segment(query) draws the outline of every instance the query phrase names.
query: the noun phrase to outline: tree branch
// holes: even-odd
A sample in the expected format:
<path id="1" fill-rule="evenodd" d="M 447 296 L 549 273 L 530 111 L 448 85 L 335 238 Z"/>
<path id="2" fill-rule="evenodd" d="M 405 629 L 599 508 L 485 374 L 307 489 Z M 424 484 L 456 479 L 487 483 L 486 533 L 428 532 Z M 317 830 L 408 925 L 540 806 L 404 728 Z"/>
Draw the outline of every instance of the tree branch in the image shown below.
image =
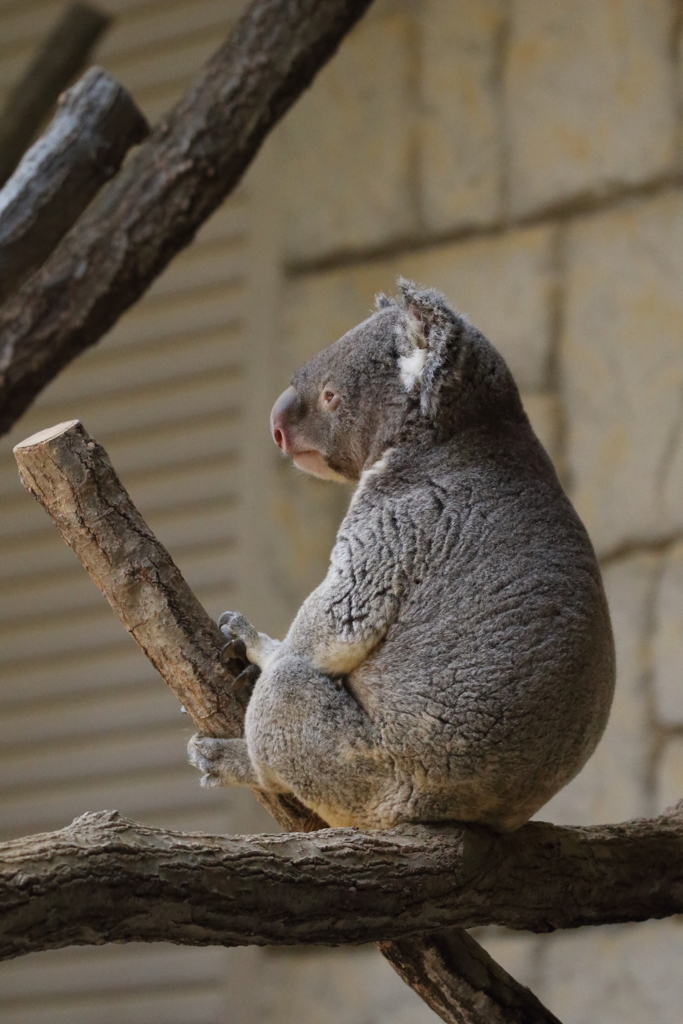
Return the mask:
<path id="1" fill-rule="evenodd" d="M 561 1024 L 529 989 L 521 985 L 502 969 L 478 943 L 463 928 L 450 928 L 444 931 L 437 931 L 380 943 L 379 948 L 403 980 L 444 1020 L 467 1024 Z"/>
<path id="2" fill-rule="evenodd" d="M 105 182 L 117 172 L 127 151 L 149 134 L 149 126 L 127 91 L 106 72 L 92 67 L 61 99 L 54 117 L 45 133 L 29 150 L 8 182 L 0 192 L 0 302 L 9 296 L 47 257 L 66 232 L 78 218 Z"/>
<path id="3" fill-rule="evenodd" d="M 12 90 L 0 117 L 0 186 L 9 178 L 38 129 L 51 110 L 61 92 L 83 67 L 92 48 L 111 20 L 109 16 L 84 3 L 74 3 L 65 13 L 60 21 L 44 42 L 23 76 Z"/>
<path id="4" fill-rule="evenodd" d="M 199 730 L 210 736 L 241 736 L 245 709 L 231 695 L 234 679 L 218 660 L 225 639 L 185 582 L 167 550 L 152 534 L 121 483 L 105 450 L 89 435 L 77 420 L 38 433 L 14 447 L 22 483 L 45 507 L 67 543 L 72 548 L 127 629 L 181 701 Z"/>
<path id="5" fill-rule="evenodd" d="M 100 338 L 139 297 L 237 183 L 267 135 L 316 74 L 372 0 L 253 0 L 225 43 L 211 59 L 184 98 L 167 115 L 119 173 L 103 190 L 39 271 L 0 310 L 0 431 L 6 431 L 61 368 Z"/>
<path id="6" fill-rule="evenodd" d="M 315 833 L 227 837 L 170 832 L 135 823 L 112 812 L 84 815 L 64 830 L 0 844 L 0 955 L 9 957 L 32 950 L 116 941 L 171 941 L 192 945 L 337 944 L 398 940 L 396 959 L 410 948 L 404 937 L 454 926 L 464 928 L 494 924 L 536 932 L 668 916 L 683 911 L 683 808 L 656 819 L 584 828 L 529 823 L 513 834 L 496 835 L 480 827 L 448 825 L 403 826 L 386 832 L 363 833 L 352 829 L 326 829 Z M 438 938 L 427 937 L 428 946 L 438 949 Z M 401 972 L 413 983 L 412 972 Z"/>
<path id="7" fill-rule="evenodd" d="M 120 482 L 105 451 L 76 420 L 36 434 L 14 448 L 22 481 L 44 506 L 120 618 L 188 710 L 198 728 L 209 734 L 231 736 L 240 735 L 244 710 L 233 694 L 233 679 L 219 663 L 218 654 L 224 638 L 189 589 L 165 548 L 155 539 Z M 398 945 L 385 940 L 381 950 L 400 974 L 448 1024 L 488 1024 L 500 1020 L 532 1024 L 551 1024 L 554 1020 L 533 995 L 511 978 L 469 937 L 458 928 L 445 935 L 408 937 Z M 326 827 L 324 823 L 292 798 L 255 793 L 283 827 L 305 833 Z M 32 919 L 23 917 L 20 924 L 8 925 L 10 935 L 30 934 Z M 103 908 L 101 927 L 110 913 Z M 38 911 L 34 893 L 29 906 Z M 36 936 L 45 935 L 38 920 Z M 88 896 L 87 907 L 96 906 Z M 77 914 L 71 925 L 77 929 Z"/>

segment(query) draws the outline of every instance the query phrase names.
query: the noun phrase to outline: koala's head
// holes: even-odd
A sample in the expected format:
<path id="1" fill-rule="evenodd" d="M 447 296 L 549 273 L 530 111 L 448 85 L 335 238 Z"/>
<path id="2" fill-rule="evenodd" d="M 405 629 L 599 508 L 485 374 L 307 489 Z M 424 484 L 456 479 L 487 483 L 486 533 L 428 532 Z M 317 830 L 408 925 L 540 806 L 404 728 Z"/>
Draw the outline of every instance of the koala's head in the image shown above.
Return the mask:
<path id="1" fill-rule="evenodd" d="M 420 289 L 406 280 L 399 280 L 400 298 L 396 300 L 378 296 L 376 313 L 317 355 L 294 375 L 290 387 L 277 399 L 271 414 L 271 429 L 275 442 L 302 470 L 325 479 L 353 481 L 388 448 L 426 431 L 438 442 L 466 429 L 484 424 L 499 425 L 524 418 L 518 391 L 506 364 L 490 343 L 460 314 L 453 310 L 437 291 Z"/>

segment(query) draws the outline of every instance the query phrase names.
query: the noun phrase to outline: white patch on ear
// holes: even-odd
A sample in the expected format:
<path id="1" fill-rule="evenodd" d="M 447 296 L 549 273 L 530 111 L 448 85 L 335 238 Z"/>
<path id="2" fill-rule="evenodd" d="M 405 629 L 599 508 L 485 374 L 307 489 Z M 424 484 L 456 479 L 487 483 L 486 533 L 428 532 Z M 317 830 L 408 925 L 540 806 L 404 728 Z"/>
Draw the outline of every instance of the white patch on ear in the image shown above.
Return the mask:
<path id="1" fill-rule="evenodd" d="M 408 392 L 412 391 L 415 385 L 421 378 L 427 358 L 427 349 L 415 347 L 410 355 L 398 357 L 399 369 L 402 382 Z"/>
<path id="2" fill-rule="evenodd" d="M 416 384 L 420 380 L 426 362 L 428 351 L 427 342 L 425 337 L 423 323 L 410 307 L 405 311 L 402 321 L 405 339 L 410 343 L 412 351 L 406 356 L 400 356 L 398 362 L 400 375 L 405 388 L 408 392 L 412 391 Z"/>

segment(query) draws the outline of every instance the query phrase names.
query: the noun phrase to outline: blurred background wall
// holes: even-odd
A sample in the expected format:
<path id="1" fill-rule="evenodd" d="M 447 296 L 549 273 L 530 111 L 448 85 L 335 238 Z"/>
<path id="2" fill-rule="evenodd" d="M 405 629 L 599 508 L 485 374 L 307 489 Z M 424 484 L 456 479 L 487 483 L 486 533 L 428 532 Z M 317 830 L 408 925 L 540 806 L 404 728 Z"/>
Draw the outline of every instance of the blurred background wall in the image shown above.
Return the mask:
<path id="1" fill-rule="evenodd" d="M 80 812 L 108 807 L 164 827 L 225 832 L 267 830 L 272 825 L 247 792 L 202 792 L 183 755 L 188 723 L 40 509 L 18 484 L 10 445 L 41 427 L 76 416 L 106 445 L 131 494 L 212 614 L 236 606 L 270 632 L 282 633 L 302 597 L 320 580 L 348 491 L 303 478 L 280 460 L 267 431 L 269 407 L 296 366 L 369 313 L 375 291 L 392 291 L 398 273 L 439 288 L 491 338 L 512 365 L 530 415 L 593 538 L 604 567 L 618 646 L 618 687 L 608 734 L 584 772 L 539 814 L 548 821 L 588 824 L 655 814 L 683 794 L 683 194 L 680 0 L 380 0 L 270 140 L 239 190 L 105 340 L 61 375 L 1 446 L 0 461 L 0 830 L 2 839 L 65 825 Z M 409 1024 L 436 1020 L 373 950 L 234 950 L 123 946 L 40 954 L 0 966 L 0 1024 Z M 681 1024 L 683 928 L 672 920 L 538 937 L 491 931 L 477 937 L 567 1024 Z M 152 121 L 162 115 L 225 35 L 240 6 L 239 0 L 101 0 L 115 18 L 95 57 L 127 85 Z M 0 0 L 0 100 L 64 9 L 59 0 Z"/>

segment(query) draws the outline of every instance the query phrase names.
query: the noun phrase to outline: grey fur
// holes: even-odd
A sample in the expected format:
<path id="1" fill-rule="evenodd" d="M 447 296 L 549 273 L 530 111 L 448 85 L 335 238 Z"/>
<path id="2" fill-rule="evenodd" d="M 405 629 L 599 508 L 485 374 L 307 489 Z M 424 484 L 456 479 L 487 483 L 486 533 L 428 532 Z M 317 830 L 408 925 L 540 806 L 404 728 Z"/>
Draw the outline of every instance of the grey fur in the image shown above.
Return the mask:
<path id="1" fill-rule="evenodd" d="M 262 667 L 247 710 L 244 740 L 192 739 L 189 758 L 205 773 L 205 784 L 244 784 L 293 793 L 331 824 L 386 828 L 400 822 L 452 819 L 481 822 L 505 831 L 520 826 L 579 771 L 596 746 L 606 724 L 614 687 L 614 653 L 608 610 L 593 548 L 522 408 L 518 391 L 506 364 L 490 343 L 438 294 L 402 281 L 400 301 L 380 300 L 377 312 L 299 370 L 281 420 L 297 453 L 315 450 L 336 475 L 360 481 L 338 535 L 325 581 L 305 601 L 281 645 L 258 632 L 239 615 L 223 616 L 225 633 L 244 639 L 249 659 Z M 333 413 L 321 407 L 325 387 L 341 396 Z"/>

